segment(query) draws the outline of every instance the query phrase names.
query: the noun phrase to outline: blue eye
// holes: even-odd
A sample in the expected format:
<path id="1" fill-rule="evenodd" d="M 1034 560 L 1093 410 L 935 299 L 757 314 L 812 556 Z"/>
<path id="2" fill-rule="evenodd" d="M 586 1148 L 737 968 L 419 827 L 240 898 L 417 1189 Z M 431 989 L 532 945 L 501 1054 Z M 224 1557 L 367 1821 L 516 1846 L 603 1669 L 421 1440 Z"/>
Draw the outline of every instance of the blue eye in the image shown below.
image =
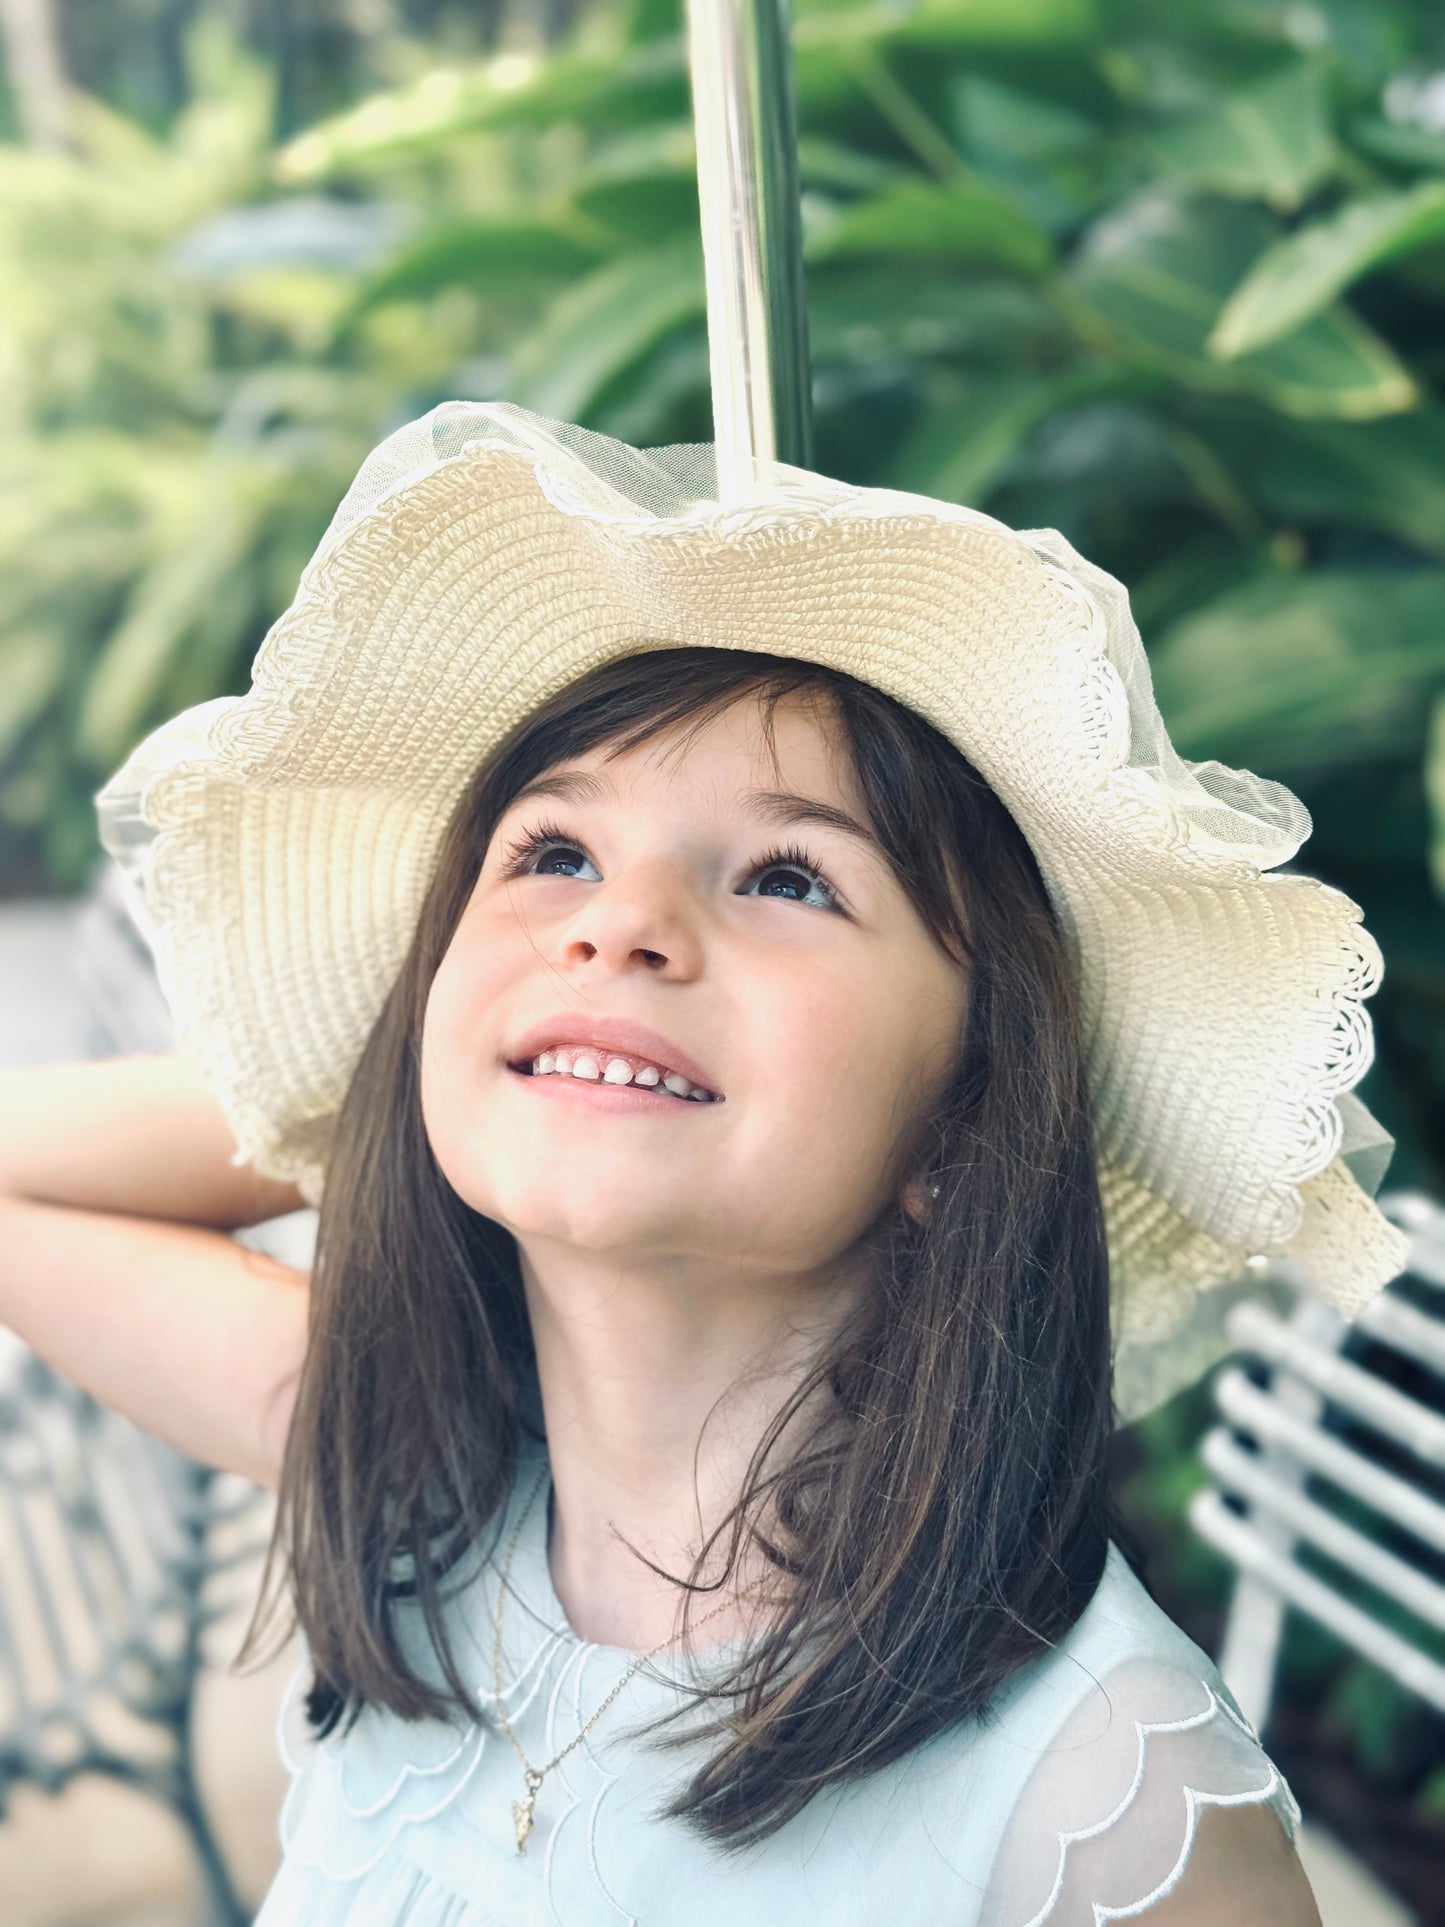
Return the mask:
<path id="1" fill-rule="evenodd" d="M 512 878 L 525 874 L 557 874 L 543 871 L 534 864 L 556 859 L 570 865 L 573 854 L 585 857 L 584 849 L 554 823 L 545 821 L 507 846 L 504 856 L 503 876 Z M 801 896 L 783 900 L 805 902 L 815 888 L 822 892 L 824 902 L 813 906 L 837 911 L 841 906 L 837 892 L 806 850 L 795 844 L 771 848 L 750 870 L 750 877 L 771 874 L 791 875 L 806 882 L 808 887 Z"/>
<path id="2" fill-rule="evenodd" d="M 569 842 L 562 831 L 553 823 L 543 823 L 533 831 L 526 833 L 507 846 L 504 855 L 503 875 L 510 878 L 520 875 L 530 867 L 529 859 L 546 845 L 558 844 L 567 849 L 580 849 L 577 845 Z"/>
<path id="3" fill-rule="evenodd" d="M 836 891 L 805 850 L 795 843 L 771 849 L 755 866 L 754 875 L 773 873 L 791 874 L 803 877 L 823 892 L 826 901 L 822 908 L 839 909 L 839 901 Z"/>

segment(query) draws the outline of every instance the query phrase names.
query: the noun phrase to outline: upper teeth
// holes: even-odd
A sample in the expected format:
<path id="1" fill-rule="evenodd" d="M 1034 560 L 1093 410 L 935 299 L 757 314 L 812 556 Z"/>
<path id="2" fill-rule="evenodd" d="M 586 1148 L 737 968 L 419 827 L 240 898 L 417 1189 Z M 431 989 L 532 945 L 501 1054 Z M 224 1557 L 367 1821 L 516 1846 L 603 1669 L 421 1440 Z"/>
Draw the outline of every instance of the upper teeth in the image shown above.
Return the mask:
<path id="1" fill-rule="evenodd" d="M 665 1072 L 653 1065 L 619 1056 L 603 1057 L 586 1049 L 574 1050 L 560 1049 L 544 1052 L 532 1061 L 533 1075 L 562 1074 L 586 1080 L 599 1080 L 614 1084 L 634 1083 L 644 1086 L 661 1085 L 678 1098 L 709 1102 L 717 1101 L 713 1093 L 676 1072 Z"/>

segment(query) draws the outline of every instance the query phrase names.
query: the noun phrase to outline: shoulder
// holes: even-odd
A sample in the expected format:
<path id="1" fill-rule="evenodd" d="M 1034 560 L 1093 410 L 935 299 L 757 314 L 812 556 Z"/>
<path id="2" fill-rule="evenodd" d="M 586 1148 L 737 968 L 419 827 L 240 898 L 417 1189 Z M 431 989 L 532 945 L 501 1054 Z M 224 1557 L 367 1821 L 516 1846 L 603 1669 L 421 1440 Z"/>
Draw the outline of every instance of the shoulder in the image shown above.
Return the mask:
<path id="1" fill-rule="evenodd" d="M 1056 1927 L 1138 1914 L 1164 1927 L 1201 1927 L 1227 1917 L 1234 1927 L 1317 1927 L 1318 1917 L 1293 1844 L 1300 1814 L 1289 1788 L 1234 1702 L 1211 1659 L 1155 1603 L 1113 1546 L 1103 1580 L 1086 1613 L 1057 1648 L 1023 1673 L 1002 1705 L 999 1736 L 1017 1762 L 979 1927 Z"/>

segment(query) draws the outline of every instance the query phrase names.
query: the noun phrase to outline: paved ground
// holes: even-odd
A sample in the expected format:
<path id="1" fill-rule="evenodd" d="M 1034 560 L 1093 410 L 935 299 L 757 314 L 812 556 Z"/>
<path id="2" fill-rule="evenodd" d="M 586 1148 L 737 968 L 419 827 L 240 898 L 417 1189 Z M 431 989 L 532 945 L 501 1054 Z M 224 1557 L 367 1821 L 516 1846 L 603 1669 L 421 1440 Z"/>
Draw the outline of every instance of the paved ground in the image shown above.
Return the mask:
<path id="1" fill-rule="evenodd" d="M 197 1927 L 198 1889 L 183 1832 L 153 1801 L 106 1780 L 86 1778 L 53 1800 L 30 1791 L 17 1792 L 0 1831 L 0 1927 Z M 235 1876 L 249 1899 L 259 1899 L 277 1862 L 276 1820 L 286 1780 L 275 1750 L 274 1725 L 280 1697 L 299 1660 L 294 1643 L 262 1670 L 237 1678 L 218 1665 L 203 1681 L 197 1727 L 200 1777 Z M 66 906 L 0 906 L 0 1064 L 53 1062 L 82 1055 L 86 998 L 66 959 L 74 913 Z M 1307 1827 L 1301 1850 L 1326 1927 L 1411 1927 L 1411 1919 L 1332 1838 Z M 245 1619 L 213 1628 L 217 1658 L 237 1647 Z"/>

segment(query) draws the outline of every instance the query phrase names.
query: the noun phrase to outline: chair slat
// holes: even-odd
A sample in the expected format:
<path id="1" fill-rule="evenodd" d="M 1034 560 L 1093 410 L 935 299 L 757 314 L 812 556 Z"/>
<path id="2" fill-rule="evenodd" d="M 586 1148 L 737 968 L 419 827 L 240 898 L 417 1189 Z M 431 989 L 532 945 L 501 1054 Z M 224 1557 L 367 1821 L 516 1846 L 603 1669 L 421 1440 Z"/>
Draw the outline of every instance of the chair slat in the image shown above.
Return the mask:
<path id="1" fill-rule="evenodd" d="M 1216 1380 L 1215 1401 L 1222 1414 L 1236 1427 L 1276 1447 L 1378 1511 L 1435 1551 L 1445 1555 L 1445 1509 L 1415 1485 L 1370 1461 L 1334 1437 L 1297 1418 L 1269 1392 L 1254 1385 L 1239 1368 L 1229 1368 Z"/>
<path id="2" fill-rule="evenodd" d="M 1360 1366 L 1329 1351 L 1315 1341 L 1297 1333 L 1262 1304 L 1244 1301 L 1232 1308 L 1225 1322 L 1231 1338 L 1270 1363 L 1303 1379 L 1364 1424 L 1390 1438 L 1433 1467 L 1445 1470 L 1445 1415 L 1432 1411 L 1394 1386 L 1382 1382 Z"/>
<path id="3" fill-rule="evenodd" d="M 1250 1523 L 1231 1511 L 1217 1492 L 1208 1489 L 1194 1495 L 1188 1513 L 1194 1528 L 1242 1570 L 1267 1582 L 1269 1586 L 1377 1663 L 1438 1710 L 1445 1714 L 1445 1668 L 1272 1546 L 1265 1544 Z"/>
<path id="4" fill-rule="evenodd" d="M 1379 1590 L 1436 1629 L 1445 1633 L 1445 1587 L 1293 1486 L 1283 1484 L 1259 1458 L 1243 1451 L 1225 1428 L 1216 1428 L 1206 1436 L 1200 1454 L 1220 1485 L 1243 1496 L 1291 1528 L 1294 1536 L 1311 1544 L 1368 1585 Z"/>
<path id="5" fill-rule="evenodd" d="M 1263 1727 L 1272 1691 L 1285 1605 L 1302 1611 L 1444 1713 L 1445 1669 L 1437 1644 L 1445 1629 L 1445 1583 L 1438 1563 L 1445 1555 L 1445 1299 L 1432 1296 L 1445 1282 L 1445 1210 L 1414 1194 L 1381 1197 L 1381 1209 L 1411 1235 L 1409 1266 L 1349 1324 L 1296 1270 L 1281 1268 L 1298 1290 L 1288 1319 L 1256 1300 L 1237 1303 L 1226 1317 L 1227 1332 L 1266 1374 L 1262 1385 L 1236 1364 L 1219 1372 L 1212 1388 L 1221 1420 L 1201 1442 L 1201 1459 L 1215 1483 L 1195 1495 L 1188 1513 L 1195 1530 L 1238 1568 L 1219 1664 L 1256 1727 Z M 1354 1357 L 1342 1348 L 1356 1334 L 1370 1342 Z M 1409 1389 L 1392 1381 L 1403 1366 Z"/>
<path id="6" fill-rule="evenodd" d="M 1355 1329 L 1445 1376 L 1445 1318 L 1430 1315 L 1387 1290 L 1369 1303 L 1354 1321 Z"/>

